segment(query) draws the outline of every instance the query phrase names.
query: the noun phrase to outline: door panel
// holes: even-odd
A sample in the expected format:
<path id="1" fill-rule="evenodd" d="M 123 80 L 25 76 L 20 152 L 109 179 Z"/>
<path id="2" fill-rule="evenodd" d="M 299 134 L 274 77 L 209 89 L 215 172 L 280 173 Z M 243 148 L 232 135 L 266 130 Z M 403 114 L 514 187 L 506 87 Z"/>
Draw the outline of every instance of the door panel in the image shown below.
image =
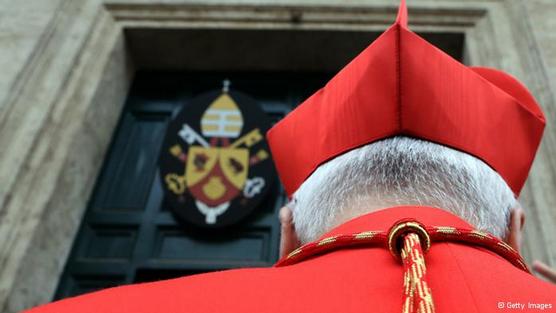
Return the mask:
<path id="1" fill-rule="evenodd" d="M 136 282 L 143 282 L 232 268 L 255 266 L 270 266 L 278 259 L 279 227 L 277 212 L 287 200 L 277 178 L 270 193 L 254 212 L 242 222 L 226 229 L 214 230 L 200 229 L 177 219 L 164 202 L 157 166 L 158 155 L 167 125 L 171 118 L 187 100 L 205 91 L 221 88 L 223 78 L 229 78 L 232 83 L 231 88 L 247 93 L 256 100 L 274 123 L 326 82 L 332 76 L 328 73 L 237 73 L 233 74 L 199 73 L 139 72 L 135 79 L 108 153 L 56 293 L 58 299 L 108 287 Z"/>

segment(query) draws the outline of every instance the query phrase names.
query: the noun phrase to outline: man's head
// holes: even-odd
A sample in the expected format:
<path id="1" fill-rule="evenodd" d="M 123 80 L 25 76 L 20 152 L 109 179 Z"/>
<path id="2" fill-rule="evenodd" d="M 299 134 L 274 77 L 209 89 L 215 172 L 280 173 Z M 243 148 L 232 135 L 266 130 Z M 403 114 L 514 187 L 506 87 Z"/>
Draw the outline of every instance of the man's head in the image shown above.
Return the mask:
<path id="1" fill-rule="evenodd" d="M 481 230 L 487 231 L 499 237 L 509 239 L 510 218 L 513 210 L 520 207 L 512 191 L 499 174 L 482 161 L 468 154 L 435 143 L 407 137 L 398 136 L 372 143 L 348 152 L 320 166 L 295 192 L 289 206 L 293 212 L 293 221 L 297 235 L 302 243 L 314 240 L 332 228 L 352 218 L 378 209 L 401 205 L 421 205 L 438 207 L 449 211 L 459 216 Z M 518 217 L 522 224 L 522 212 Z"/>
<path id="2" fill-rule="evenodd" d="M 294 198 L 293 219 L 302 242 L 308 241 L 349 218 L 381 207 L 403 204 L 437 206 L 456 213 L 478 228 L 506 238 L 510 244 L 520 241 L 513 225 L 523 225 L 522 214 L 515 199 L 525 183 L 544 130 L 545 118 L 541 108 L 527 88 L 511 75 L 495 69 L 466 66 L 427 42 L 409 29 L 407 9 L 403 0 L 396 21 L 326 84 L 274 126 L 267 134 L 274 161 L 287 195 Z M 394 137 L 407 135 L 424 140 Z"/>

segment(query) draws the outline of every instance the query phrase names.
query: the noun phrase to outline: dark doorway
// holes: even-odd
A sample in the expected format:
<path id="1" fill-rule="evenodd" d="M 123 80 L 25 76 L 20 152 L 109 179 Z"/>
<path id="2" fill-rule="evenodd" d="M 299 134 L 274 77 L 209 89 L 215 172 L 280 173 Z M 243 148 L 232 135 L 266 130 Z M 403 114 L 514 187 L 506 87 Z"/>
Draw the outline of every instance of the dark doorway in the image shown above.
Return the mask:
<path id="1" fill-rule="evenodd" d="M 164 202 L 160 181 L 157 176 L 157 160 L 166 127 L 173 113 L 191 98 L 207 90 L 220 88 L 223 79 L 229 78 L 234 89 L 251 95 L 275 123 L 300 102 L 321 86 L 332 75 L 325 73 L 239 73 L 235 74 L 201 73 L 139 72 L 136 77 L 105 163 L 57 291 L 56 298 L 61 298 L 121 284 L 150 281 L 231 268 L 271 266 L 278 259 L 279 228 L 277 211 L 286 199 L 277 180 L 271 192 L 253 213 L 243 222 L 223 230 L 203 230 L 182 222 L 172 213 Z"/>

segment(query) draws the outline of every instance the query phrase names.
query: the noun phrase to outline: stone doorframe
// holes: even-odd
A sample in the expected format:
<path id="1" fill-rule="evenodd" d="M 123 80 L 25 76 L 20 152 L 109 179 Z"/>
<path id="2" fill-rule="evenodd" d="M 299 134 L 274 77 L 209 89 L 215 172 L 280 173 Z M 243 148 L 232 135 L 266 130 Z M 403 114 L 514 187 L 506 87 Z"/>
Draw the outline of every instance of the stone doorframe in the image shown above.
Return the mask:
<path id="1" fill-rule="evenodd" d="M 339 0 L 321 6 L 310 0 L 299 1 L 287 0 L 263 2 L 254 0 L 231 1 L 166 1 L 162 4 L 147 0 L 110 0 L 103 3 L 98 0 L 63 0 L 41 37 L 36 49 L 17 78 L 0 110 L 0 146 L 3 150 L 0 164 L 0 312 L 13 312 L 51 300 L 124 103 L 135 67 L 126 47 L 124 29 L 257 29 L 382 31 L 393 22 L 396 10 L 396 1 L 358 0 L 346 4 Z M 466 62 L 472 64 L 491 66 L 506 70 L 524 81 L 544 106 L 548 121 L 555 121 L 555 105 L 543 62 L 521 0 L 479 0 L 473 1 L 431 0 L 410 2 L 410 25 L 415 31 L 464 33 L 466 42 Z M 536 227 L 527 227 L 524 255 L 556 264 L 556 233 L 551 222 L 555 220 L 552 208 L 556 208 L 556 159 L 549 157 L 556 154 L 556 129 L 549 127 L 521 199 Z"/>

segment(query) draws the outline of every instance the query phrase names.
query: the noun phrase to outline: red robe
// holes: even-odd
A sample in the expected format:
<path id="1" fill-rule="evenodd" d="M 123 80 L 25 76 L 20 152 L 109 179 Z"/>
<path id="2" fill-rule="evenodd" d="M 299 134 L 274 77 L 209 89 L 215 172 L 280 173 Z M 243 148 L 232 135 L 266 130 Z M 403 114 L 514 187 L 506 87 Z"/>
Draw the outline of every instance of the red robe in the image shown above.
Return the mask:
<path id="1" fill-rule="evenodd" d="M 325 313 L 372 312 L 401 312 L 403 279 L 402 267 L 391 255 L 387 249 L 376 247 L 342 249 L 313 257 L 299 263 L 283 267 L 241 269 L 210 273 L 157 282 L 118 287 L 59 301 L 30 310 L 29 313 L 122 312 L 142 313 L 165 312 L 313 312 Z M 503 312 L 508 311 L 531 312 L 545 312 L 556 311 L 556 286 L 543 281 L 517 268 L 505 259 L 486 249 L 462 244 L 441 242 L 433 244 L 425 256 L 429 283 L 437 312 Z M 411 217 L 428 226 L 446 226 L 472 228 L 469 224 L 444 210 L 425 207 L 397 207 L 377 211 L 354 219 L 336 228 L 322 237 L 373 230 L 387 230 L 397 221 L 403 218 Z M 544 306 L 544 310 L 540 311 L 539 306 Z"/>

